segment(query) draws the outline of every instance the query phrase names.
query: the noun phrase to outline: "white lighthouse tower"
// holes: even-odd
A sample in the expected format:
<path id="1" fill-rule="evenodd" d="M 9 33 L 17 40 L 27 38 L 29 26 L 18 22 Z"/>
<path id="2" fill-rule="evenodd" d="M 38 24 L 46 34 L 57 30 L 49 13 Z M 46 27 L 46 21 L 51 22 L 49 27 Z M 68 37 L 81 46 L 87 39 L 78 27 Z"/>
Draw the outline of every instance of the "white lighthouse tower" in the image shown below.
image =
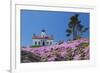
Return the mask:
<path id="1" fill-rule="evenodd" d="M 44 29 L 41 31 L 41 37 L 46 37 L 46 33 Z"/>

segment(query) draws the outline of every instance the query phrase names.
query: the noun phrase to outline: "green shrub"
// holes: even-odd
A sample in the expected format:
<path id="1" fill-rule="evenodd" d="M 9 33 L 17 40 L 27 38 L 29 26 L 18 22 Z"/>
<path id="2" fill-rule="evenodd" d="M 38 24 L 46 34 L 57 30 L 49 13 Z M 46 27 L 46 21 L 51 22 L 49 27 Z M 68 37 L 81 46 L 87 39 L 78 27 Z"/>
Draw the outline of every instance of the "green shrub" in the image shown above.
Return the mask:
<path id="1" fill-rule="evenodd" d="M 41 47 L 40 45 L 33 45 L 31 46 L 30 47 L 30 48 Z"/>

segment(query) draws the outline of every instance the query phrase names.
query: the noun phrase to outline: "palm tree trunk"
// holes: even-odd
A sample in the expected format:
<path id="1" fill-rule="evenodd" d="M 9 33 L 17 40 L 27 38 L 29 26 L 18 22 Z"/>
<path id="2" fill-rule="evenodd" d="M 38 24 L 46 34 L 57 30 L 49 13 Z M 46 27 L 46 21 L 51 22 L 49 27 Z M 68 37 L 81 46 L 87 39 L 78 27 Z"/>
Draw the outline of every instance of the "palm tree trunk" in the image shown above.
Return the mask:
<path id="1" fill-rule="evenodd" d="M 73 27 L 73 40 L 75 40 L 75 27 Z"/>
<path id="2" fill-rule="evenodd" d="M 76 40 L 77 38 L 77 27 L 75 27 L 77 26 L 73 27 L 73 40 Z"/>

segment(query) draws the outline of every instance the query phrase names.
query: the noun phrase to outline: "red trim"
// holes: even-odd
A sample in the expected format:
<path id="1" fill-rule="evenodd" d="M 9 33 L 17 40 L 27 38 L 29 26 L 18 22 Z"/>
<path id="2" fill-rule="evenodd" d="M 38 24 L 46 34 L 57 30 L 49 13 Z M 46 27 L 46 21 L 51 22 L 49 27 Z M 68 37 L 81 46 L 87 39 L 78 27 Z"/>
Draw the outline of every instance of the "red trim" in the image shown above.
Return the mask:
<path id="1" fill-rule="evenodd" d="M 47 36 L 43 37 L 39 36 L 33 36 L 32 39 L 44 39 L 53 40 L 53 37 Z"/>

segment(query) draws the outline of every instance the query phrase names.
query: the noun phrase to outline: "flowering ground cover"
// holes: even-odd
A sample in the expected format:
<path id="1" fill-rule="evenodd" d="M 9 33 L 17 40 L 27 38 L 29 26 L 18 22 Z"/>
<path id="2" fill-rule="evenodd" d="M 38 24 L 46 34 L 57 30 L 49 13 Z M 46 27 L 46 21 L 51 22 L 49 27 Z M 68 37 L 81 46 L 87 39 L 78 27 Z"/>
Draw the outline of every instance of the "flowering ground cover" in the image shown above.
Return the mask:
<path id="1" fill-rule="evenodd" d="M 32 48 L 21 48 L 21 61 L 22 63 L 37 62 L 41 62 L 56 61 L 61 61 L 76 60 L 89 60 L 90 57 L 89 54 L 90 56 L 89 52 L 90 48 L 89 50 L 89 39 L 85 38 L 80 38 L 82 39 L 79 39 L 71 41 L 64 42 L 60 44 L 55 45 L 47 46 Z"/>

